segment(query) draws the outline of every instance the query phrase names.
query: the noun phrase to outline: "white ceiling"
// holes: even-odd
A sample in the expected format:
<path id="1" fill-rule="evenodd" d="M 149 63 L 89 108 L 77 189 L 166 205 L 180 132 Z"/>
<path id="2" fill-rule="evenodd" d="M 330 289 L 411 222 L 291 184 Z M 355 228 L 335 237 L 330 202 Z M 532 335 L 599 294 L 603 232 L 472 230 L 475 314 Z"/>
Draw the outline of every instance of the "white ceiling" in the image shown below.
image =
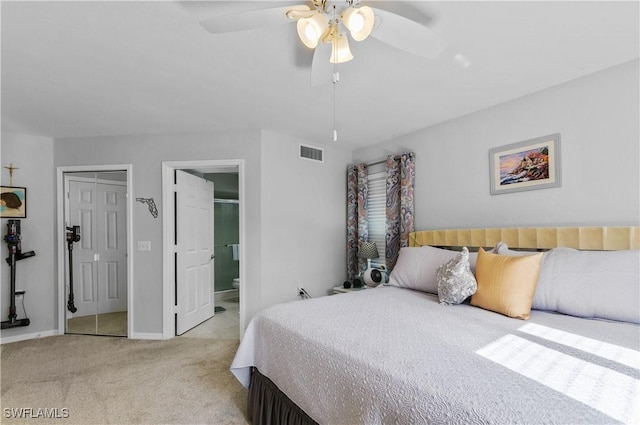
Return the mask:
<path id="1" fill-rule="evenodd" d="M 3 130 L 52 137 L 79 137 L 142 134 L 224 132 L 245 129 L 268 129 L 321 143 L 331 143 L 333 131 L 333 86 L 310 87 L 311 52 L 297 40 L 294 23 L 230 34 L 211 35 L 199 25 L 199 21 L 222 14 L 273 6 L 279 2 L 184 2 L 162 1 L 59 2 L 1 1 L 1 93 Z M 384 141 L 609 67 L 639 58 L 639 3 L 599 1 L 501 2 L 371 2 L 362 3 L 410 14 L 447 40 L 448 47 L 435 61 L 411 55 L 372 39 L 350 44 L 356 59 L 339 67 L 340 79 L 335 95 L 339 141 L 355 148 Z M 453 57 L 462 53 L 472 65 L 465 69 Z"/>

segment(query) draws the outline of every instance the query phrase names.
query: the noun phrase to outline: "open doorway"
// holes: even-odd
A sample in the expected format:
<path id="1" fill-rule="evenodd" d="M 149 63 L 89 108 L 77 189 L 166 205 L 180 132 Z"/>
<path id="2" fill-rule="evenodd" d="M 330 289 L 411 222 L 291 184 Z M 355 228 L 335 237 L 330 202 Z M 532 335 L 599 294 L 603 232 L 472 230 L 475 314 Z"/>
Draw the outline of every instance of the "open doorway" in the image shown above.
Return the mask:
<path id="1" fill-rule="evenodd" d="M 240 268 L 239 217 L 238 181 L 239 177 L 237 171 L 220 170 L 222 172 L 206 173 L 196 173 L 200 178 L 212 183 L 214 188 L 213 211 L 213 241 L 212 258 L 215 316 L 182 334 L 187 337 L 218 339 L 237 339 L 239 334 L 239 306 L 240 286 L 239 272 Z M 180 334 L 179 330 L 175 333 Z"/>
<path id="2" fill-rule="evenodd" d="M 58 168 L 58 276 L 58 325 L 59 333 L 117 336 L 130 336 L 132 328 L 132 297 L 133 289 L 131 260 L 131 206 L 129 201 L 131 165 L 115 165 L 111 166 L 79 166 Z"/>
<path id="3" fill-rule="evenodd" d="M 187 161 L 163 162 L 163 194 L 164 298 L 164 308 L 163 335 L 165 339 L 187 332 L 187 336 L 219 338 L 241 337 L 244 326 L 244 297 L 241 284 L 245 262 L 242 254 L 244 218 L 243 207 L 243 160 L 207 160 L 203 161 Z M 197 177 L 214 186 L 214 195 L 210 205 L 214 217 L 211 231 L 207 220 L 196 228 L 200 231 L 189 230 L 194 220 L 184 208 L 184 200 L 188 199 L 177 179 L 185 173 Z M 203 236 L 211 237 L 211 269 L 206 267 L 203 253 L 200 265 L 191 265 L 181 258 L 187 259 L 189 251 L 206 251 L 205 247 L 196 248 L 204 240 Z M 216 305 L 213 317 L 191 330 L 188 315 L 193 313 L 196 305 L 208 305 L 210 301 Z M 210 285 L 206 289 L 198 275 L 205 276 L 211 270 Z M 194 249 L 185 248 L 185 238 L 190 237 L 185 233 L 192 233 L 194 240 L 186 243 Z M 185 305 L 190 300 L 198 300 L 191 306 Z M 201 287 L 200 291 L 188 288 Z M 205 207 L 197 207 L 203 212 Z M 185 220 L 189 220 L 189 225 L 185 225 Z M 211 289 L 211 299 L 207 296 Z"/>

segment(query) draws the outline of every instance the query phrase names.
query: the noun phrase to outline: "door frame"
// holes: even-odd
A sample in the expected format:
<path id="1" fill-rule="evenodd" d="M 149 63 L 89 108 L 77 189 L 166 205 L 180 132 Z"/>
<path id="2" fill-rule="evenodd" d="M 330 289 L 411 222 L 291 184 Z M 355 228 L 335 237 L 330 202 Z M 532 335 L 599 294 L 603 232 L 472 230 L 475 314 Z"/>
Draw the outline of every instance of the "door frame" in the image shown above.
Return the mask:
<path id="1" fill-rule="evenodd" d="M 58 335 L 64 335 L 66 327 L 66 276 L 65 272 L 66 266 L 66 245 L 65 203 L 65 190 L 64 174 L 68 172 L 96 172 L 125 171 L 127 176 L 126 185 L 126 195 L 127 203 L 126 207 L 127 257 L 127 337 L 132 338 L 134 326 L 133 297 L 134 280 L 133 279 L 134 261 L 133 238 L 133 204 L 132 200 L 133 176 L 133 164 L 115 164 L 111 165 L 57 166 L 57 239 L 56 244 L 57 248 L 58 290 Z"/>
<path id="2" fill-rule="evenodd" d="M 227 159 L 223 160 L 162 161 L 163 249 L 163 339 L 170 339 L 175 337 L 175 301 L 176 297 L 175 282 L 174 246 L 172 240 L 175 233 L 175 221 L 174 174 L 174 170 L 185 170 L 204 169 L 208 171 L 219 171 L 237 167 L 238 176 L 239 220 L 239 243 L 241 247 L 245 246 L 245 218 L 244 181 L 244 159 Z M 240 340 L 244 332 L 246 310 L 245 305 L 246 291 L 239 290 L 239 334 Z M 239 270 L 239 278 L 242 283 L 245 275 L 246 263 L 244 253 L 244 249 L 240 249 L 239 256 L 240 265 Z M 242 286 L 246 288 L 246 283 Z"/>

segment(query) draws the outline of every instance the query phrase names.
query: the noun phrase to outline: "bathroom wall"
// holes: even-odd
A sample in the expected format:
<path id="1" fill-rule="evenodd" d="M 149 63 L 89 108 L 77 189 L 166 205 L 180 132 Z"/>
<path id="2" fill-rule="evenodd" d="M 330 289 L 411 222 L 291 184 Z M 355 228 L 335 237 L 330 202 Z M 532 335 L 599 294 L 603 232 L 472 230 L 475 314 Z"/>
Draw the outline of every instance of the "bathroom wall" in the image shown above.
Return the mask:
<path id="1" fill-rule="evenodd" d="M 239 204 L 235 203 L 219 202 L 214 202 L 214 230 L 215 278 L 215 292 L 233 289 L 232 280 L 239 277 L 239 261 L 232 259 L 232 248 L 227 245 L 239 243 Z"/>
<path id="2" fill-rule="evenodd" d="M 239 277 L 239 261 L 232 259 L 232 248 L 226 245 L 239 243 L 239 205 L 235 203 L 225 203 L 224 200 L 238 200 L 239 182 L 237 173 L 207 173 L 202 177 L 214 183 L 214 198 L 221 201 L 214 204 L 214 254 L 216 258 L 215 263 L 215 292 L 233 289 L 233 279 Z"/>
<path id="3" fill-rule="evenodd" d="M 214 182 L 214 197 L 218 199 L 233 199 L 237 201 L 239 192 L 239 180 L 238 173 L 224 172 L 226 173 L 206 173 L 202 176 L 207 180 Z"/>

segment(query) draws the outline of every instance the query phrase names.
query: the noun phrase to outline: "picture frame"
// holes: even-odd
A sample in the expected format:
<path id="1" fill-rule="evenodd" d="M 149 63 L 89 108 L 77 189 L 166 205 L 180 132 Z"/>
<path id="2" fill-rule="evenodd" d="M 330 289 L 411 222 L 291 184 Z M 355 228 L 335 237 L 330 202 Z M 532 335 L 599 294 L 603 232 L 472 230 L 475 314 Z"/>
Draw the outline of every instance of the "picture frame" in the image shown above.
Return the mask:
<path id="1" fill-rule="evenodd" d="M 26 200 L 27 202 L 26 193 L 26 188 L 24 187 L 0 186 L 0 218 L 27 218 Z"/>
<path id="2" fill-rule="evenodd" d="M 490 172 L 490 191 L 491 195 L 550 188 L 561 186 L 560 139 L 560 133 L 537 138 L 489 149 Z"/>

